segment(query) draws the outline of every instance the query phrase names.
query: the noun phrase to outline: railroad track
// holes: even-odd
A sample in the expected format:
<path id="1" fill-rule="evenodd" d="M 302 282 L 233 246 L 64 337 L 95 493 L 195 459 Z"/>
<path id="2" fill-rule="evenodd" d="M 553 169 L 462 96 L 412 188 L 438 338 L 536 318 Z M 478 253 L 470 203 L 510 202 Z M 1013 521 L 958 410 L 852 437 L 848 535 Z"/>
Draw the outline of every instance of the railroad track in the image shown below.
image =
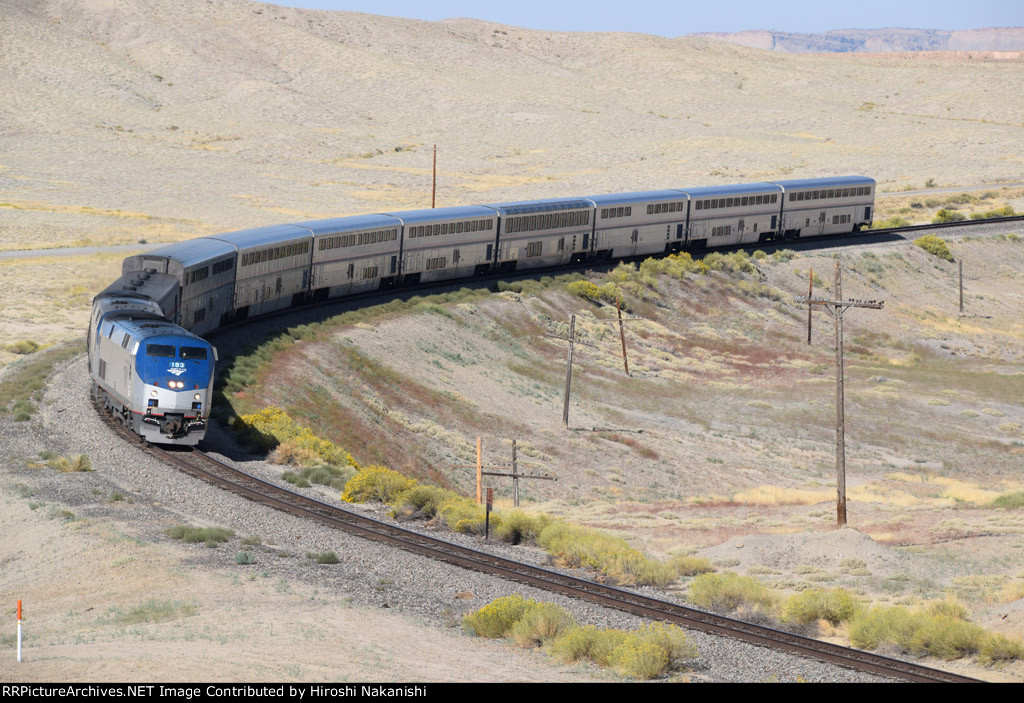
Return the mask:
<path id="1" fill-rule="evenodd" d="M 368 539 L 453 565 L 489 574 L 551 592 L 581 599 L 649 619 L 662 621 L 816 659 L 852 669 L 914 682 L 977 682 L 971 678 L 919 665 L 709 613 L 611 586 L 575 577 L 468 548 L 408 530 L 313 499 L 243 472 L 200 451 L 168 451 L 150 444 L 144 450 L 185 473 L 258 503 Z M 138 439 L 97 405 L 97 411 L 109 426 L 137 444 Z"/>
<path id="2" fill-rule="evenodd" d="M 912 232 L 926 230 L 949 228 L 990 224 L 994 224 L 1024 221 L 1024 215 L 1016 215 L 1018 216 L 1003 217 L 974 220 L 964 220 L 951 222 L 919 225 L 910 225 L 901 227 L 878 229 L 861 230 L 858 234 L 892 234 L 904 232 Z"/>
<path id="3" fill-rule="evenodd" d="M 483 572 L 544 590 L 578 598 L 650 619 L 668 622 L 699 631 L 735 638 L 749 643 L 790 652 L 852 669 L 914 682 L 978 682 L 972 678 L 725 617 L 500 557 L 427 536 L 351 512 L 297 493 L 242 472 L 198 450 L 171 452 L 148 445 L 145 450 L 167 463 L 195 477 L 264 505 L 325 524 L 352 534 L 461 567 Z M 1019 216 L 869 230 L 837 238 L 794 240 L 799 243 L 821 241 L 854 243 L 858 237 L 902 233 L 977 225 L 1024 221 L 1023 215 Z M 97 406 L 97 411 L 112 428 L 136 443 L 139 439 Z M 374 291 L 354 298 L 368 298 L 381 294 Z M 777 242 L 768 245 L 785 246 L 794 242 Z M 425 283 L 415 290 L 435 287 Z"/>

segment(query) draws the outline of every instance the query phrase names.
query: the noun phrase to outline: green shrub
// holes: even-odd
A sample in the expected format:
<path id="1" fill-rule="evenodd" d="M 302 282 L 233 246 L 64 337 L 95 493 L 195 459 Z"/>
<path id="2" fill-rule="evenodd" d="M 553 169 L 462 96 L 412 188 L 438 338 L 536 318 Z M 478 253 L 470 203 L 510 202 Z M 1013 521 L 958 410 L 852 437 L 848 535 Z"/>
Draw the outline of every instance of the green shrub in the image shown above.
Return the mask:
<path id="1" fill-rule="evenodd" d="M 282 473 L 282 479 L 299 487 L 307 487 L 312 484 L 324 485 L 335 489 L 344 490 L 348 480 L 355 475 L 356 469 L 348 465 L 341 467 L 326 465 L 319 465 L 300 469 L 298 472 L 286 471 Z"/>
<path id="2" fill-rule="evenodd" d="M 934 235 L 925 235 L 913 241 L 915 244 L 929 253 L 951 262 L 955 261 L 945 241 Z"/>
<path id="3" fill-rule="evenodd" d="M 726 572 L 721 574 L 703 574 L 696 577 L 689 586 L 689 600 L 699 607 L 717 611 L 731 611 L 746 606 L 772 614 L 777 608 L 779 598 L 763 584 L 753 577 L 739 575 L 732 572 Z"/>
<path id="4" fill-rule="evenodd" d="M 462 623 L 465 630 L 472 635 L 491 639 L 504 637 L 519 620 L 528 609 L 536 605 L 536 601 L 524 599 L 520 594 L 516 593 L 506 597 L 498 598 L 474 613 L 469 614 L 464 617 Z"/>
<path id="5" fill-rule="evenodd" d="M 983 642 L 991 643 L 990 655 L 997 656 L 997 651 L 1004 652 L 1013 648 L 992 639 L 986 640 L 986 632 L 975 624 L 941 613 L 935 614 L 920 610 L 914 611 L 898 606 L 873 608 L 853 618 L 850 634 L 851 641 L 857 648 L 874 649 L 883 644 L 893 645 L 911 654 L 933 656 L 949 660 L 972 654 L 981 654 Z"/>
<path id="6" fill-rule="evenodd" d="M 615 649 L 611 656 L 611 664 L 619 675 L 642 680 L 650 680 L 665 673 L 668 669 L 669 664 L 667 655 L 664 650 L 653 644 L 629 637 L 625 642 Z"/>
<path id="7" fill-rule="evenodd" d="M 184 525 L 177 525 L 166 530 L 166 534 L 173 538 L 189 543 L 203 543 L 210 548 L 214 548 L 231 538 L 235 534 L 231 529 L 212 527 L 207 528 Z"/>
<path id="8" fill-rule="evenodd" d="M 344 502 L 355 503 L 361 503 L 373 500 L 386 503 L 390 503 L 397 499 L 400 494 L 414 487 L 417 483 L 415 479 L 408 478 L 398 472 L 379 465 L 362 468 L 346 483 L 341 498 Z"/>
<path id="9" fill-rule="evenodd" d="M 676 572 L 680 576 L 693 576 L 701 574 L 713 572 L 715 568 L 708 559 L 703 557 L 684 555 L 677 555 L 669 558 L 669 564 Z"/>
<path id="10" fill-rule="evenodd" d="M 560 521 L 553 521 L 543 528 L 537 542 L 550 553 L 572 567 L 586 566 L 599 571 L 621 583 L 664 586 L 675 581 L 678 575 L 671 566 L 648 558 L 621 539 L 593 529 L 573 525 Z"/>
<path id="11" fill-rule="evenodd" d="M 34 353 L 40 349 L 40 344 L 32 340 L 24 340 L 18 342 L 12 343 L 5 346 L 5 349 L 9 352 L 19 355 L 26 355 Z"/>
<path id="12" fill-rule="evenodd" d="M 970 215 L 972 220 L 988 219 L 1004 217 L 1012 217 L 1016 215 L 1014 210 L 1010 205 L 1003 206 L 1005 207 L 982 212 L 975 212 Z"/>
<path id="13" fill-rule="evenodd" d="M 460 497 L 445 502 L 440 506 L 439 515 L 444 524 L 456 532 L 466 534 L 483 534 L 485 529 L 486 513 L 485 507 L 468 498 Z M 497 528 L 500 523 L 500 517 L 492 512 L 490 522 L 492 528 Z"/>
<path id="14" fill-rule="evenodd" d="M 282 473 L 282 479 L 289 483 L 299 488 L 305 488 L 311 485 L 309 481 L 293 471 L 286 471 Z"/>
<path id="15" fill-rule="evenodd" d="M 884 229 L 906 227 L 911 225 L 910 221 L 902 217 L 896 216 L 885 220 L 876 220 L 871 224 L 871 229 Z"/>
<path id="16" fill-rule="evenodd" d="M 998 496 L 990 505 L 995 508 L 1014 509 L 1024 507 L 1024 491 L 1016 491 Z"/>
<path id="17" fill-rule="evenodd" d="M 338 555 L 333 551 L 327 551 L 329 552 L 316 553 L 310 552 L 305 556 L 319 564 L 336 564 L 340 561 Z"/>
<path id="18" fill-rule="evenodd" d="M 635 678 L 650 679 L 680 667 L 683 661 L 697 657 L 697 650 L 678 626 L 661 623 L 649 623 L 632 632 L 614 629 L 598 629 L 592 626 L 578 627 L 572 617 L 558 605 L 527 600 L 518 594 L 496 600 L 462 619 L 464 628 L 471 635 L 490 638 L 510 637 L 516 644 L 526 647 L 544 645 L 552 657 L 565 663 L 574 663 L 587 659 L 602 667 L 613 666 L 621 675 Z"/>
<path id="19" fill-rule="evenodd" d="M 133 624 L 162 622 L 194 615 L 199 611 L 195 604 L 164 600 L 150 599 L 126 611 L 122 611 L 118 608 L 112 608 L 111 612 L 114 616 L 115 621 L 122 624 Z"/>
<path id="20" fill-rule="evenodd" d="M 587 626 L 571 629 L 549 645 L 549 654 L 554 658 L 566 664 L 573 664 L 586 659 L 592 659 L 591 650 L 599 632 L 595 626 Z"/>
<path id="21" fill-rule="evenodd" d="M 432 518 L 437 515 L 443 505 L 450 500 L 465 499 L 461 495 L 453 491 L 435 486 L 423 485 L 417 485 L 402 493 L 400 497 L 399 506 L 405 505 L 419 511 L 427 518 Z"/>
<path id="22" fill-rule="evenodd" d="M 751 262 L 746 252 L 742 250 L 725 254 L 717 251 L 709 253 L 704 257 L 703 262 L 709 269 L 717 271 L 725 271 L 735 273 L 754 273 L 757 269 Z"/>
<path id="23" fill-rule="evenodd" d="M 569 283 L 566 287 L 569 293 L 576 295 L 585 299 L 598 300 L 598 289 L 596 285 L 589 281 L 585 280 L 579 280 Z"/>
<path id="24" fill-rule="evenodd" d="M 979 652 L 984 630 L 978 626 L 955 618 L 939 615 L 922 621 L 913 633 L 907 648 L 912 654 L 928 654 L 948 661 Z"/>
<path id="25" fill-rule="evenodd" d="M 853 617 L 855 609 L 855 602 L 853 596 L 847 591 L 840 589 L 831 589 L 825 590 L 815 589 L 802 592 L 790 598 L 786 603 L 783 610 L 783 619 L 787 622 L 806 624 L 822 619 L 836 625 Z"/>
<path id="26" fill-rule="evenodd" d="M 543 529 L 551 520 L 547 515 L 532 516 L 518 509 L 514 509 L 506 513 L 501 513 L 500 524 L 494 533 L 502 540 L 514 544 L 525 542 L 534 543 Z"/>
<path id="27" fill-rule="evenodd" d="M 1011 639 L 1001 634 L 987 633 L 982 639 L 978 656 L 979 661 L 984 664 L 989 664 L 1024 659 L 1024 644 L 1019 640 Z"/>
<path id="28" fill-rule="evenodd" d="M 80 454 L 72 458 L 68 456 L 60 456 L 55 458 L 48 462 L 48 465 L 59 472 L 88 472 L 92 471 L 91 462 L 87 455 Z"/>
<path id="29" fill-rule="evenodd" d="M 237 551 L 234 556 L 234 560 L 241 565 L 249 565 L 254 564 L 255 558 L 252 552 L 244 551 Z"/>
<path id="30" fill-rule="evenodd" d="M 929 604 L 926 608 L 926 612 L 932 615 L 940 615 L 961 620 L 968 620 L 968 612 L 965 606 L 955 601 L 948 600 L 944 601 L 936 601 Z"/>
<path id="31" fill-rule="evenodd" d="M 692 659 L 697 656 L 697 649 L 689 640 L 685 632 L 679 626 L 658 622 L 643 624 L 634 634 L 643 641 L 655 644 L 666 652 L 670 665 L 674 667 L 680 664 L 685 660 Z"/>
<path id="32" fill-rule="evenodd" d="M 621 675 L 633 678 L 647 680 L 663 675 L 682 666 L 683 661 L 697 657 L 697 650 L 679 627 L 656 622 L 643 625 L 637 630 L 627 633 L 618 645 L 613 649 L 608 657 L 608 663 Z"/>
<path id="33" fill-rule="evenodd" d="M 243 415 L 234 419 L 231 426 L 243 443 L 259 451 L 273 452 L 270 458 L 277 463 L 292 463 L 303 466 L 350 466 L 358 469 L 358 465 L 351 455 L 330 441 L 317 437 L 310 428 L 298 424 L 280 408 L 271 406 L 252 414 Z"/>
<path id="34" fill-rule="evenodd" d="M 552 603 L 537 603 L 528 607 L 508 631 L 509 636 L 518 645 L 522 647 L 531 647 L 546 644 L 562 634 L 577 627 L 575 620 L 562 608 Z"/>
<path id="35" fill-rule="evenodd" d="M 939 224 L 951 222 L 962 221 L 966 219 L 966 216 L 956 210 L 940 209 L 932 220 L 932 224 Z"/>

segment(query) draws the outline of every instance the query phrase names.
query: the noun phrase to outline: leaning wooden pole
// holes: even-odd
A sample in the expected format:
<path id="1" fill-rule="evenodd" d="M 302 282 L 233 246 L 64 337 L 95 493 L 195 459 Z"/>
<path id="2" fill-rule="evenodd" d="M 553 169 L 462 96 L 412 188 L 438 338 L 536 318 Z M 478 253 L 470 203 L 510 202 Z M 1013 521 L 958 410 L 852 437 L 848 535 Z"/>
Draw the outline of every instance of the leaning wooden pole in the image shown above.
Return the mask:
<path id="1" fill-rule="evenodd" d="M 482 437 L 478 436 L 476 446 L 476 498 L 478 504 L 482 503 Z"/>
<path id="2" fill-rule="evenodd" d="M 627 376 L 629 375 L 628 360 L 625 340 L 624 335 L 624 328 L 621 307 L 621 302 L 617 297 L 616 304 L 618 319 L 618 323 L 620 331 L 620 337 L 622 348 L 622 352 L 625 372 Z"/>
<path id="3" fill-rule="evenodd" d="M 808 302 L 807 338 L 807 344 L 810 345 L 812 341 L 812 304 Z M 813 267 L 809 271 L 809 286 L 808 299 L 813 298 Z"/>
<path id="4" fill-rule="evenodd" d="M 575 320 L 576 316 L 572 314 L 571 319 L 569 337 L 569 344 L 567 356 L 566 378 L 564 395 L 563 418 L 563 426 L 568 428 L 568 423 L 570 396 L 571 381 L 575 335 Z"/>

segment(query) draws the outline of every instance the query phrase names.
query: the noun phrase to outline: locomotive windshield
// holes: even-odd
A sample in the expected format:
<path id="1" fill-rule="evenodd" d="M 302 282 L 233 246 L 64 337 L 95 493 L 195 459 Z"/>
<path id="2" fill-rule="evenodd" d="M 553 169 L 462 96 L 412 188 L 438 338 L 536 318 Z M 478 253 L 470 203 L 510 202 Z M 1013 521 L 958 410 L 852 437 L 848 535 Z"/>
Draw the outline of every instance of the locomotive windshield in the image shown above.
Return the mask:
<path id="1" fill-rule="evenodd" d="M 183 359 L 207 359 L 207 348 L 203 347 L 190 347 L 182 346 L 180 349 L 180 357 Z"/>
<path id="2" fill-rule="evenodd" d="M 147 356 L 175 358 L 176 354 L 174 345 L 147 344 Z"/>

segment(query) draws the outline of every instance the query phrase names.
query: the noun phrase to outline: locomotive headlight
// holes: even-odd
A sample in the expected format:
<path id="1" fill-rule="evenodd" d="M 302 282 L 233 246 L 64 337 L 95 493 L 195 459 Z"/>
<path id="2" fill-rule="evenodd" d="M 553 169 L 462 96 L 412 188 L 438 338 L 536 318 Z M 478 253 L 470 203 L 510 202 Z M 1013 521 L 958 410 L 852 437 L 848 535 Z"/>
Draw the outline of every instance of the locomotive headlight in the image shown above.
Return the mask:
<path id="1" fill-rule="evenodd" d="M 201 394 L 197 393 L 194 395 L 194 399 L 198 401 L 201 400 Z"/>
<path id="2" fill-rule="evenodd" d="M 150 395 L 152 397 L 157 397 L 158 395 L 158 391 L 154 389 L 155 390 L 151 390 Z"/>

